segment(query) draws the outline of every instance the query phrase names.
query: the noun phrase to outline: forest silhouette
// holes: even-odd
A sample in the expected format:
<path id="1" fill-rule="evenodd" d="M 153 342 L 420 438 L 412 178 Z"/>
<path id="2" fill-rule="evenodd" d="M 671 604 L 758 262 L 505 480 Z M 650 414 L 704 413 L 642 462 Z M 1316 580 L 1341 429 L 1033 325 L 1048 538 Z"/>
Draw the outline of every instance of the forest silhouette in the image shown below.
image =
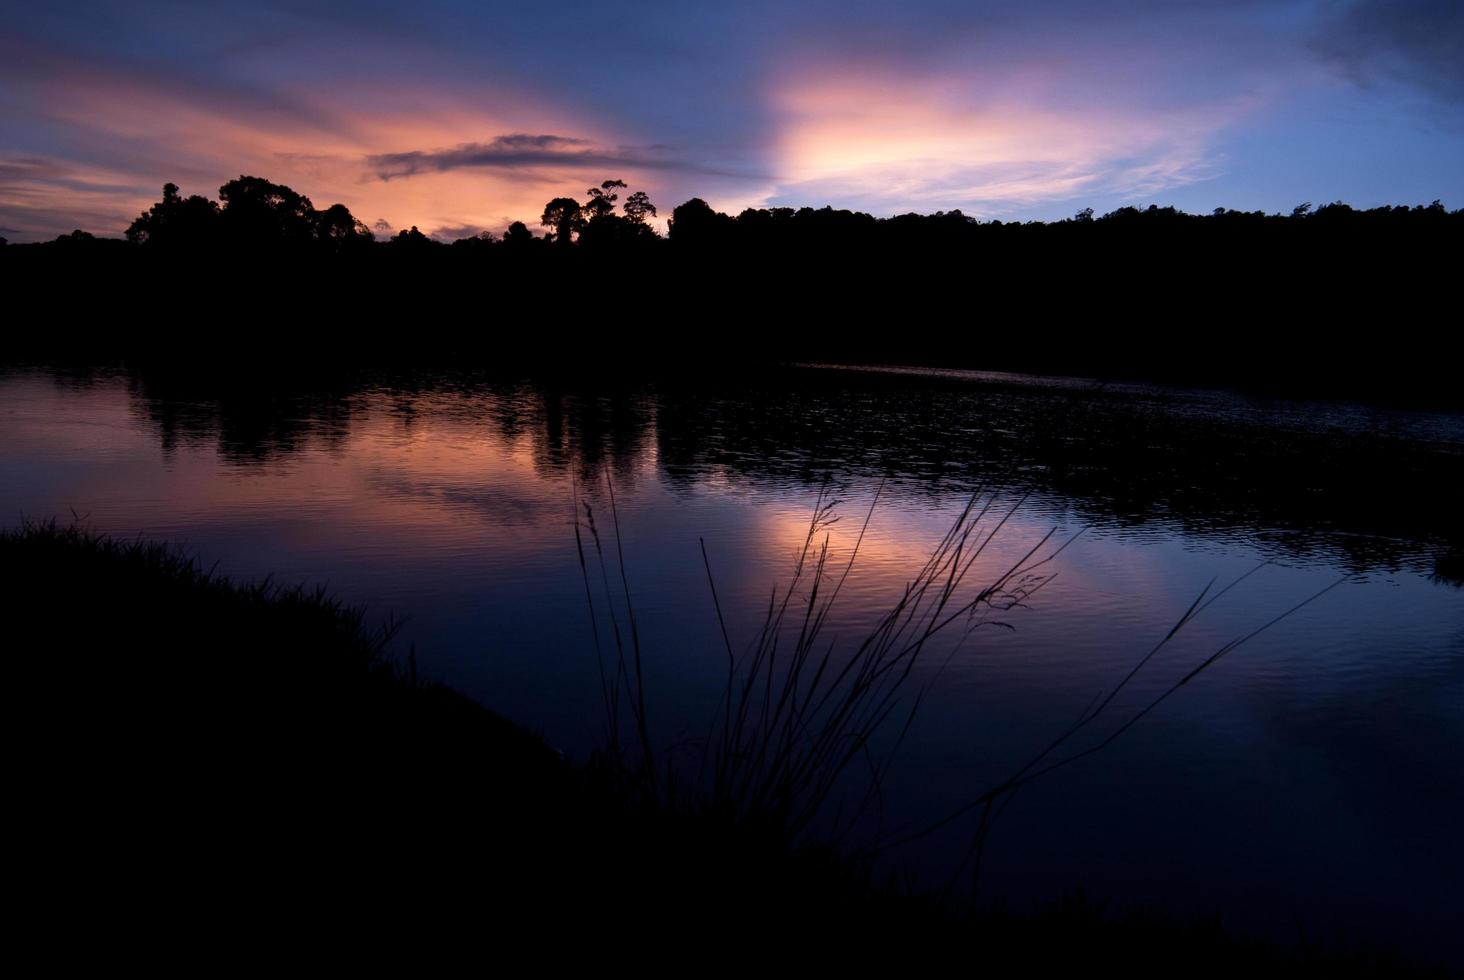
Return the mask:
<path id="1" fill-rule="evenodd" d="M 1449 399 L 1457 384 L 1435 345 L 1456 301 L 1450 290 L 1464 243 L 1464 212 L 1440 204 L 1356 209 L 1345 204 L 1301 205 L 1284 215 L 1220 209 L 1204 216 L 1153 205 L 1046 222 L 983 220 L 955 211 L 885 217 L 832 208 L 752 208 L 728 216 L 696 197 L 671 209 L 663 235 L 650 221 L 661 213 L 647 195 L 616 179 L 546 203 L 536 230 L 523 223 L 443 243 L 413 227 L 381 239 L 341 203 L 318 210 L 306 195 L 258 177 L 242 176 L 221 186 L 217 201 L 166 185 L 161 197 L 116 240 L 76 231 L 49 242 L 0 248 L 0 266 L 46 318 L 65 317 L 67 331 L 31 330 L 22 342 L 53 349 L 64 340 L 82 353 L 128 353 L 144 346 L 172 353 L 226 350 L 230 357 L 274 358 L 286 342 L 295 357 L 423 354 L 602 364 L 606 359 L 727 365 L 752 360 L 886 361 L 1268 386 L 1295 391 Z"/>

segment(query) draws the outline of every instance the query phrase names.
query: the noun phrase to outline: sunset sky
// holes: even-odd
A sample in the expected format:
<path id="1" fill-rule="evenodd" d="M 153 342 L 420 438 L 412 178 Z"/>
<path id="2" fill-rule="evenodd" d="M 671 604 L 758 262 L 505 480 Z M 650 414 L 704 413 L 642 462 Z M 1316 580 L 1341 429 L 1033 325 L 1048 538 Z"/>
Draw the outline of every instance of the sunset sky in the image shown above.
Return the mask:
<path id="1" fill-rule="evenodd" d="M 545 201 L 612 177 L 647 190 L 663 211 L 694 195 L 733 213 L 749 205 L 835 205 L 884 214 L 960 209 L 984 218 L 1050 218 L 1132 204 L 1286 210 L 1303 201 L 1345 200 L 1359 206 L 1433 201 L 1464 208 L 1464 2 L 1444 0 L 823 0 L 811 2 L 625 0 L 619 3 L 320 0 L 313 2 L 8 2 L 0 29 L 0 236 L 26 242 L 77 228 L 115 236 L 171 182 L 207 196 L 241 172 L 288 184 L 323 206 L 340 201 L 380 233 L 413 225 L 445 239 L 537 219 Z"/>

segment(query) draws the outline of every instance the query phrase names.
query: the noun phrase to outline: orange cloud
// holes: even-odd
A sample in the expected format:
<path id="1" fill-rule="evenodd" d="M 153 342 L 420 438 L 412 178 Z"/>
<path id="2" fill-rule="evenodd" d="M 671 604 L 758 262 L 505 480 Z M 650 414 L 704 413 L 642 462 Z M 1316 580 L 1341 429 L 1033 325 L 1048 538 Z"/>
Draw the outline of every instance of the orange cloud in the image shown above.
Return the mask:
<path id="1" fill-rule="evenodd" d="M 982 95 L 975 83 L 952 77 L 923 79 L 831 73 L 790 81 L 772 95 L 782 122 L 774 150 L 782 180 L 771 196 L 863 200 L 868 207 L 961 207 L 989 213 L 1096 192 L 1143 195 L 1201 180 L 1217 173 L 1212 148 L 1216 135 L 1248 109 L 1242 102 L 1193 109 L 1130 111 L 1024 101 L 1007 94 Z"/>

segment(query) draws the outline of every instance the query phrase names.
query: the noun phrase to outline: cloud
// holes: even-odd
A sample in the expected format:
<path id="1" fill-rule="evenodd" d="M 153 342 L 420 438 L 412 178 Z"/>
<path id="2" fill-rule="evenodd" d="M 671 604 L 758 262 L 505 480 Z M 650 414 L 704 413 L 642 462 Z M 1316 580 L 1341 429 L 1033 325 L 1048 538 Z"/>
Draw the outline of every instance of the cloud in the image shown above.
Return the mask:
<path id="1" fill-rule="evenodd" d="M 479 225 L 462 225 L 458 226 L 446 226 L 437 228 L 427 236 L 440 241 L 451 242 L 461 239 L 476 237 L 489 230 Z"/>
<path id="2" fill-rule="evenodd" d="M 41 157 L 0 158 L 0 219 L 6 224 L 6 233 L 27 240 L 46 239 L 75 228 L 118 234 L 146 207 L 147 191 L 128 174 L 105 168 L 83 165 Z"/>
<path id="3" fill-rule="evenodd" d="M 551 135 L 510 134 L 497 137 L 487 143 L 463 143 L 452 149 L 425 151 L 420 150 L 373 155 L 367 158 L 367 164 L 381 180 L 413 176 L 422 172 L 472 168 L 516 170 L 545 164 L 574 163 L 585 161 L 604 163 L 606 155 L 593 153 L 587 140 Z"/>
<path id="4" fill-rule="evenodd" d="M 1024 103 L 1007 94 L 996 98 L 947 79 L 910 80 L 898 75 L 838 74 L 796 82 L 776 99 L 782 110 L 776 164 L 784 177 L 770 195 L 771 202 L 793 204 L 831 200 L 885 214 L 906 210 L 948 210 L 956 207 L 979 214 L 1007 214 L 1021 207 L 1091 195 L 1143 197 L 1212 177 L 1218 170 L 1217 137 L 1249 109 L 1245 99 L 1184 109 L 1136 111 L 1100 104 L 1084 108 Z"/>
<path id="5" fill-rule="evenodd" d="M 1356 82 L 1369 86 L 1381 80 L 1400 81 L 1420 88 L 1455 111 L 1464 111 L 1464 5 L 1457 0 L 1347 0 L 1330 5 L 1330 12 L 1317 33 L 1315 49 Z"/>
<path id="6" fill-rule="evenodd" d="M 366 163 L 382 181 L 429 172 L 442 172 L 460 169 L 498 170 L 512 173 L 546 167 L 565 167 L 586 170 L 602 169 L 667 170 L 727 177 L 752 177 L 756 176 L 698 164 L 666 155 L 667 147 L 601 147 L 587 139 L 546 134 L 536 135 L 519 133 L 498 136 L 486 143 L 462 143 L 450 149 L 400 152 L 368 156 Z"/>

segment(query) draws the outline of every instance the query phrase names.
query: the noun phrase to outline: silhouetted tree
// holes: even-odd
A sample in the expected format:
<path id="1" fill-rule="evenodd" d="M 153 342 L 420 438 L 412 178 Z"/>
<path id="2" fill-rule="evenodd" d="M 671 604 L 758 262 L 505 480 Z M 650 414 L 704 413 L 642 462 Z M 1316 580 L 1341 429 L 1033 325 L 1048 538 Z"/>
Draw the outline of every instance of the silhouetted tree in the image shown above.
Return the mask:
<path id="1" fill-rule="evenodd" d="M 624 189 L 628 186 L 622 179 L 604 180 L 599 187 L 592 187 L 587 190 L 590 199 L 584 204 L 582 209 L 588 220 L 608 216 L 613 213 L 618 196 L 615 189 Z"/>
<path id="2" fill-rule="evenodd" d="M 258 177 L 242 176 L 223 185 L 220 189 L 222 222 L 229 236 L 235 244 L 305 244 L 315 239 L 318 221 L 316 212 L 309 198 L 284 185 L 278 185 Z"/>
<path id="3" fill-rule="evenodd" d="M 127 239 L 132 242 L 161 248 L 196 247 L 212 242 L 218 230 L 219 208 L 216 202 L 198 195 L 181 198 L 177 184 L 168 183 L 163 186 L 163 198 L 131 223 L 126 232 Z"/>
<path id="4" fill-rule="evenodd" d="M 584 220 L 580 203 L 571 198 L 559 197 L 548 202 L 541 217 L 541 225 L 552 228 L 556 243 L 566 246 L 571 243 L 574 233 L 583 228 Z"/>
<path id="5" fill-rule="evenodd" d="M 626 217 L 631 221 L 638 224 L 644 224 L 648 216 L 657 216 L 657 209 L 644 191 L 637 191 L 630 195 L 623 207 Z"/>
<path id="6" fill-rule="evenodd" d="M 702 199 L 694 198 L 674 208 L 669 224 L 670 237 L 674 243 L 702 246 L 723 242 L 734 229 L 734 219 L 713 209 Z"/>
<path id="7" fill-rule="evenodd" d="M 334 251 L 359 247 L 373 241 L 375 236 L 340 203 L 318 212 L 308 198 L 287 187 L 256 177 L 242 176 L 220 187 L 222 205 L 199 195 L 182 197 L 176 184 L 165 184 L 162 199 L 131 223 L 125 234 L 130 242 L 156 248 L 196 248 L 220 243 L 232 248 L 259 249 L 318 244 Z"/>
<path id="8" fill-rule="evenodd" d="M 400 231 L 390 244 L 399 248 L 422 248 L 434 244 L 430 238 L 419 231 L 418 227 L 414 225 L 408 230 Z"/>
<path id="9" fill-rule="evenodd" d="M 531 245 L 535 240 L 533 235 L 522 221 L 515 221 L 508 226 L 503 237 L 503 244 L 512 248 L 523 248 Z"/>
<path id="10" fill-rule="evenodd" d="M 338 249 L 347 248 L 374 241 L 374 234 L 342 204 L 336 204 L 317 214 L 315 221 L 315 235 L 318 240 Z"/>

